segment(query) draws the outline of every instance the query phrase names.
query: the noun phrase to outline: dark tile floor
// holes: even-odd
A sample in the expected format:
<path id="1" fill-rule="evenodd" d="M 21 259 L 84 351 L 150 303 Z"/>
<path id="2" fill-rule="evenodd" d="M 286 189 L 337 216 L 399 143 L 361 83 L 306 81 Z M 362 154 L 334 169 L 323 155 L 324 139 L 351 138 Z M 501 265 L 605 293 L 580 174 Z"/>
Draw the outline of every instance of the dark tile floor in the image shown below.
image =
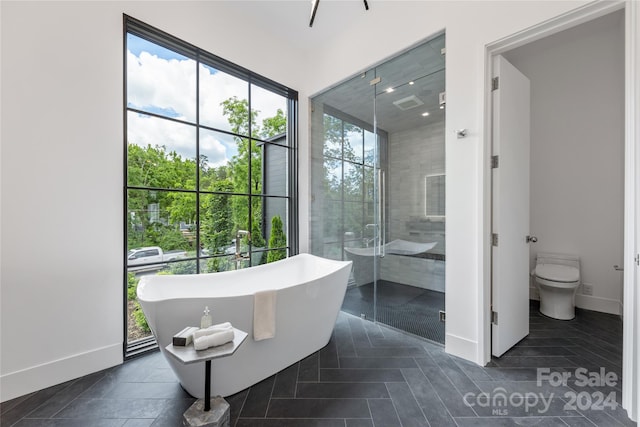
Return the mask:
<path id="1" fill-rule="evenodd" d="M 444 344 L 445 336 L 445 325 L 439 319 L 439 310 L 445 310 L 445 297 L 444 293 L 379 279 L 376 289 L 376 321 L 424 338 Z M 373 306 L 374 302 L 374 287 L 372 283 L 366 285 L 349 287 L 347 291 L 342 306 L 342 310 L 353 315 L 371 320 L 374 318 Z"/>
<path id="2" fill-rule="evenodd" d="M 343 313 L 339 317 L 330 343 L 320 351 L 254 386 L 227 399 L 231 406 L 232 426 L 296 427 L 301 426 L 326 427 L 501 426 L 635 426 L 617 404 L 621 397 L 621 323 L 618 317 L 580 310 L 576 319 L 568 322 L 551 320 L 538 314 L 534 303 L 531 312 L 531 334 L 502 357 L 494 360 L 484 368 L 446 354 L 440 346 Z M 194 401 L 183 391 L 160 354 L 156 352 L 128 361 L 122 365 L 1 404 L 1 426 L 73 427 L 78 426 L 181 426 L 181 415 Z M 602 370 L 611 377 L 607 384 L 595 384 Z M 593 382 L 585 385 L 582 377 L 590 375 Z"/>

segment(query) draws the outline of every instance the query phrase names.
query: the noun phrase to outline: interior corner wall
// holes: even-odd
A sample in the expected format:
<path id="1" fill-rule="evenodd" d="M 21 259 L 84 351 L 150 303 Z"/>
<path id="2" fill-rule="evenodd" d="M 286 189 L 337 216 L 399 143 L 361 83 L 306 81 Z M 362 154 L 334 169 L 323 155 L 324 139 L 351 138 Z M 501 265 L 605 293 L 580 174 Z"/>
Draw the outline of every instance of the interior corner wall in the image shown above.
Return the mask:
<path id="1" fill-rule="evenodd" d="M 535 267 L 535 255 L 539 252 L 553 252 L 579 255 L 581 262 L 581 282 L 594 288 L 591 296 L 581 286 L 575 304 L 583 308 L 621 315 L 622 272 L 614 270 L 613 265 L 623 265 L 624 173 L 624 10 L 611 14 L 505 53 L 504 57 L 531 80 L 531 234 L 538 238 L 538 242 L 531 245 L 531 268 Z"/>
<path id="2" fill-rule="evenodd" d="M 282 42 L 261 31 L 260 37 L 237 28 L 244 18 L 232 2 L 135 2 L 1 1 L 1 13 L 1 219 L 0 400 L 4 401 L 122 363 L 123 353 L 124 244 L 123 239 L 123 12 L 292 88 L 299 87 L 299 74 L 291 70 L 304 54 L 288 49 L 278 55 L 278 61 L 266 60 Z"/>
<path id="3" fill-rule="evenodd" d="M 484 158 L 485 68 L 486 46 L 489 44 L 582 6 L 588 2 L 560 1 L 507 2 L 495 1 L 431 1 L 425 2 L 390 1 L 372 3 L 369 11 L 353 21 L 339 39 L 327 41 L 310 59 L 310 77 L 305 91 L 313 94 L 388 58 L 444 30 L 446 34 L 446 86 L 447 102 L 445 142 L 447 196 L 446 201 L 446 352 L 483 364 L 486 360 L 482 320 L 490 302 L 483 299 L 486 274 L 483 249 L 486 223 L 483 189 L 485 162 L 489 160 Z M 455 129 L 468 129 L 467 137 L 457 140 Z M 327 2 L 337 5 L 341 2 Z"/>

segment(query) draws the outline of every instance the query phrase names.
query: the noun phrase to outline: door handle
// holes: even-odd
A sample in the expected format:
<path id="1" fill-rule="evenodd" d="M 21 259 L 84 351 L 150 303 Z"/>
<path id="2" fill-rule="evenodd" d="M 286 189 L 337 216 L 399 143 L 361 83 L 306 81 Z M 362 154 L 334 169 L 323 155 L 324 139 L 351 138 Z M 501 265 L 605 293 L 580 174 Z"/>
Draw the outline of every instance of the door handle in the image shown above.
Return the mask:
<path id="1" fill-rule="evenodd" d="M 526 243 L 536 243 L 538 240 L 536 236 L 526 236 Z"/>
<path id="2" fill-rule="evenodd" d="M 383 169 L 378 169 L 378 187 L 379 191 L 378 198 L 377 227 L 377 244 L 378 242 L 377 255 L 381 258 L 385 256 L 385 243 L 386 245 L 385 236 L 385 190 L 384 181 L 385 177 Z"/>

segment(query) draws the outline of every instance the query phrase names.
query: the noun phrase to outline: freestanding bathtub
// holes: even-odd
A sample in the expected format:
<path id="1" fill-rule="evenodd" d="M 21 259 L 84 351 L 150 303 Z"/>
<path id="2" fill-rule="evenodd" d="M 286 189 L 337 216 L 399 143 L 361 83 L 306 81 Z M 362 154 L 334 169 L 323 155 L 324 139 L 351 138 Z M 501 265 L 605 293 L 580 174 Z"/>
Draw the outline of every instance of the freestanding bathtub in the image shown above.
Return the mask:
<path id="1" fill-rule="evenodd" d="M 172 342 L 172 336 L 187 326 L 199 326 L 205 305 L 209 307 L 214 323 L 231 322 L 234 327 L 245 331 L 250 335 L 233 355 L 213 360 L 211 390 L 212 396 L 218 395 L 227 396 L 238 392 L 274 374 L 324 347 L 330 339 L 345 293 L 351 266 L 351 261 L 334 261 L 308 254 L 300 254 L 276 262 L 242 270 L 198 275 L 160 275 L 143 277 L 138 284 L 137 296 L 144 313 L 161 350 L 185 390 L 195 397 L 202 398 L 204 394 L 204 364 L 184 365 L 165 351 L 165 347 Z M 253 340 L 253 294 L 262 290 L 276 290 L 276 329 L 274 338 L 258 341 Z"/>

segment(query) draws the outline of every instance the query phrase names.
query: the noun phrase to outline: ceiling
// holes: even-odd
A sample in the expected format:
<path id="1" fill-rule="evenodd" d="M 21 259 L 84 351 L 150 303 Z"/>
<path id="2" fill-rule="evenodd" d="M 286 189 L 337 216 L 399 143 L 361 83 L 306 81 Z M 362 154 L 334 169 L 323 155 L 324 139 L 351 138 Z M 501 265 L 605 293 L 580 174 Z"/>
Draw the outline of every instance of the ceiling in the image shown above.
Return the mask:
<path id="1" fill-rule="evenodd" d="M 337 39 L 351 27 L 361 21 L 371 17 L 370 15 L 376 12 L 377 7 L 369 0 L 370 10 L 365 9 L 363 0 L 321 0 L 318 6 L 313 27 L 309 27 L 311 8 L 311 0 L 237 0 L 226 2 L 225 7 L 236 8 L 239 16 L 251 21 L 251 25 L 257 28 L 262 28 L 270 34 L 285 40 L 287 44 L 304 50 L 325 46 L 332 40 Z"/>
<path id="2" fill-rule="evenodd" d="M 374 120 L 374 96 L 375 100 L 376 122 L 378 127 L 390 133 L 410 129 L 443 120 L 445 111 L 439 108 L 439 93 L 445 92 L 445 56 L 440 52 L 445 46 L 445 38 L 443 34 L 410 50 L 315 97 L 313 102 L 322 103 L 347 115 L 372 125 Z M 397 106 L 398 101 L 409 101 L 408 96 L 413 100 L 417 99 L 423 104 L 404 110 Z M 371 86 L 371 80 L 380 77 L 380 83 Z M 429 116 L 422 116 L 427 111 Z M 394 91 L 387 91 L 390 87 Z"/>

